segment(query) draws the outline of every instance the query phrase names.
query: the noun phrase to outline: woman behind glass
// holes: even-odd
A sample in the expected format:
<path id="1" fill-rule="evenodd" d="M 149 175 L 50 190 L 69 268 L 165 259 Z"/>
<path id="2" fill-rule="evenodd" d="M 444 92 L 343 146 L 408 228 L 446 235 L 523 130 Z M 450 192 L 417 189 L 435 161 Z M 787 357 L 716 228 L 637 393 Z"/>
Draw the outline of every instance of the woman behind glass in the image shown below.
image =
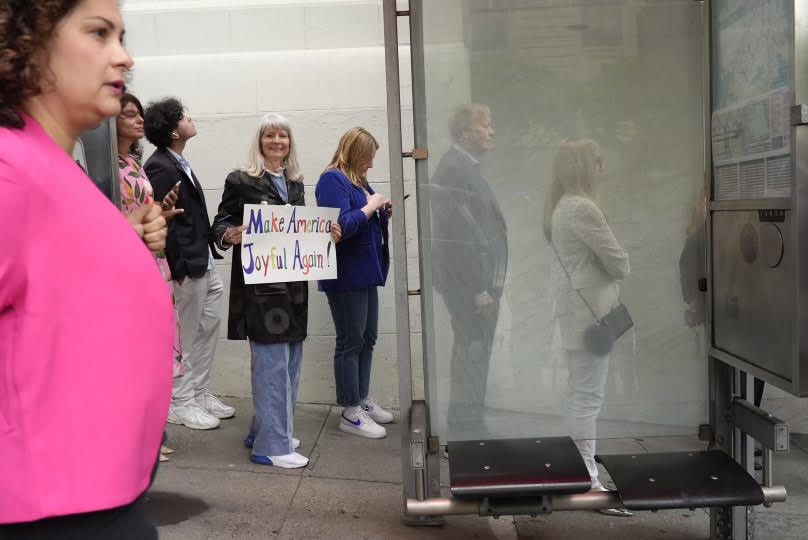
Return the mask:
<path id="1" fill-rule="evenodd" d="M 140 141 L 144 136 L 144 110 L 139 100 L 133 94 L 125 93 L 120 97 L 121 111 L 116 120 L 116 126 L 121 202 L 121 209 L 125 215 L 130 216 L 142 206 L 153 202 L 153 189 L 141 164 L 142 148 Z M 185 370 L 182 364 L 182 349 L 178 316 L 175 308 L 175 319 L 173 365 L 173 373 L 175 377 L 181 376 Z M 174 299 L 171 273 L 164 251 L 160 250 L 154 254 L 159 269 L 166 283 L 173 305 Z M 174 208 L 177 198 L 177 192 L 173 190 L 166 195 L 161 204 L 163 216 L 167 221 L 184 210 Z M 161 445 L 160 461 L 169 461 L 167 454 L 173 453 L 173 449 Z"/>
<path id="2" fill-rule="evenodd" d="M 389 200 L 373 191 L 367 180 L 367 172 L 373 165 L 373 160 L 379 145 L 373 136 L 360 126 L 347 131 L 342 137 L 331 162 L 318 181 L 315 192 L 318 206 L 338 208 L 342 240 L 336 247 L 338 279 L 319 281 L 319 290 L 326 292 L 336 331 L 334 362 L 336 394 L 338 404 L 344 407 L 339 426 L 340 431 L 369 438 L 382 438 L 386 436 L 386 428 L 377 424 L 393 422 L 393 415 L 379 406 L 369 394 L 370 376 L 373 348 L 377 339 L 378 317 L 378 286 L 384 286 L 389 266 L 388 221 L 391 214 L 391 205 Z"/>
<path id="3" fill-rule="evenodd" d="M 234 245 L 229 301 L 228 340 L 249 340 L 251 349 L 252 387 L 254 414 L 245 445 L 252 448 L 251 462 L 285 468 L 299 468 L 308 465 L 308 458 L 294 451 L 301 443 L 292 436 L 294 416 L 301 367 L 303 340 L 307 337 L 308 285 L 305 281 L 245 285 L 241 264 L 242 223 L 245 204 L 305 206 L 303 177 L 299 169 L 296 145 L 289 122 L 281 115 L 267 114 L 261 120 L 250 147 L 248 162 L 228 175 L 212 231 L 219 247 L 226 250 Z M 335 242 L 340 238 L 338 228 L 332 232 Z"/>
<path id="4" fill-rule="evenodd" d="M 123 22 L 116 0 L 39 0 L 0 2 L 0 243 L 5 251 L 0 266 L 0 538 L 74 538 L 157 539 L 157 532 L 144 513 L 140 496 L 147 489 L 156 463 L 170 398 L 173 315 L 164 284 L 150 252 L 165 248 L 166 229 L 159 205 L 144 205 L 129 216 L 128 222 L 74 162 L 71 155 L 79 134 L 120 113 L 125 73 L 134 63 L 122 46 Z M 53 269 L 42 261 L 73 261 Z"/>
<path id="5" fill-rule="evenodd" d="M 592 479 L 593 489 L 602 489 L 595 460 L 597 418 L 603 403 L 610 355 L 600 356 L 585 350 L 583 337 L 585 330 L 596 322 L 588 304 L 600 318 L 619 305 L 620 293 L 618 282 L 628 276 L 630 270 L 628 254 L 620 245 L 598 204 L 598 194 L 603 172 L 603 165 L 597 144 L 589 139 L 567 139 L 561 143 L 554 160 L 553 179 L 544 212 L 544 233 L 552 245 L 562 268 L 558 268 L 555 276 L 559 291 L 552 314 L 558 324 L 563 355 L 569 371 L 569 377 L 565 400 L 571 431 Z M 619 510 L 608 510 L 614 514 L 628 514 Z"/>

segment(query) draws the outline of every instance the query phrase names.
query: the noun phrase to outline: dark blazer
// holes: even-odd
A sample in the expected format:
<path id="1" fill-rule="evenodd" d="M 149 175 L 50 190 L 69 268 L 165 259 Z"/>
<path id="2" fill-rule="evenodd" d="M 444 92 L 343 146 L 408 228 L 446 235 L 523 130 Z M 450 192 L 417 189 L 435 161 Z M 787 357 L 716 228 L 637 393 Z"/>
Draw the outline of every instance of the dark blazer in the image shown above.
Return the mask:
<path id="1" fill-rule="evenodd" d="M 485 291 L 496 300 L 501 297 L 507 266 L 508 254 L 506 222 L 493 192 L 481 173 L 479 164 L 453 145 L 441 159 L 429 183 L 429 192 L 432 221 L 432 258 L 434 287 L 443 297 L 454 318 L 454 313 L 473 313 L 476 309 L 473 297 Z"/>
<path id="2" fill-rule="evenodd" d="M 304 281 L 250 285 L 244 285 L 240 245 L 235 245 L 232 258 L 227 339 L 236 340 L 248 339 L 261 343 L 282 343 L 303 341 L 307 335 L 308 283 Z M 230 246 L 222 244 L 222 237 L 227 228 L 242 225 L 243 221 L 244 204 L 256 204 L 285 205 L 274 183 L 267 172 L 257 179 L 241 171 L 234 171 L 227 176 L 222 198 L 212 229 L 212 235 L 220 246 L 225 249 Z M 286 179 L 289 205 L 305 206 L 304 183 Z"/>
<path id="3" fill-rule="evenodd" d="M 166 256 L 174 280 L 181 280 L 186 277 L 197 278 L 202 277 L 207 271 L 210 249 L 215 259 L 221 259 L 210 237 L 210 223 L 203 191 L 192 170 L 193 181 L 189 178 L 176 158 L 166 148 L 158 148 L 145 163 L 144 169 L 154 190 L 155 202 L 160 202 L 179 180 L 181 183 L 176 208 L 182 208 L 184 212 L 175 216 L 169 225 L 166 246 Z"/>
<path id="4" fill-rule="evenodd" d="M 338 279 L 319 281 L 319 290 L 327 292 L 357 290 L 385 284 L 389 268 L 388 219 L 386 212 L 379 210 L 368 220 L 361 208 L 367 204 L 367 198 L 363 189 L 351 183 L 345 174 L 338 170 L 332 169 L 321 174 L 315 189 L 315 194 L 318 206 L 336 208 L 340 209 L 338 222 L 342 230 L 342 236 L 335 249 L 338 267 Z M 373 190 L 368 186 L 368 193 L 373 194 Z"/>

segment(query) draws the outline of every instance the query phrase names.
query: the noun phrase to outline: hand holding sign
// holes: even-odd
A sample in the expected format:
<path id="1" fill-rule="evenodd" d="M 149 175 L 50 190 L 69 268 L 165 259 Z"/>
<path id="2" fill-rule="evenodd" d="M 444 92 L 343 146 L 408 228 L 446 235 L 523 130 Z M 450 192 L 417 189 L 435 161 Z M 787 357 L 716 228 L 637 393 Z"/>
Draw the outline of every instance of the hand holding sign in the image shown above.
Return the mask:
<path id="1" fill-rule="evenodd" d="M 236 245 L 241 244 L 242 240 L 242 233 L 247 229 L 247 225 L 243 225 L 238 227 L 233 227 L 227 228 L 223 236 L 223 240 L 227 243 L 232 245 Z"/>

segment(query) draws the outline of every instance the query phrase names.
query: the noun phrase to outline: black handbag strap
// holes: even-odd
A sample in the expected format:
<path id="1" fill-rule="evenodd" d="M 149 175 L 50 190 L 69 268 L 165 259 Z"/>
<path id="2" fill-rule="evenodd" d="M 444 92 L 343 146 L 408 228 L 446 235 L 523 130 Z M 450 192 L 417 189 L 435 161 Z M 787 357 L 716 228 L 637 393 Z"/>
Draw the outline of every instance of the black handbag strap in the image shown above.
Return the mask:
<path id="1" fill-rule="evenodd" d="M 584 297 L 581 293 L 580 290 L 575 288 L 571 280 L 571 278 L 564 265 L 557 250 L 556 249 L 552 240 L 550 240 L 551 246 L 561 267 L 570 283 L 571 288 L 576 291 L 579 296 L 589 310 L 596 322 L 599 324 L 602 323 L 591 306 Z"/>

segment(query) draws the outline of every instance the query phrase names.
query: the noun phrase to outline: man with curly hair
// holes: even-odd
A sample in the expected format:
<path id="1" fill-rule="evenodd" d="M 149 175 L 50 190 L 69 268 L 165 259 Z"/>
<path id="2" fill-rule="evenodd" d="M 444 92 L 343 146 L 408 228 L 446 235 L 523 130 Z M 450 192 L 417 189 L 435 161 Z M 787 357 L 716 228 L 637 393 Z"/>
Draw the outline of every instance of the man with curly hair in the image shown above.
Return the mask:
<path id="1" fill-rule="evenodd" d="M 160 201 L 178 182 L 180 186 L 176 207 L 185 210 L 172 219 L 169 229 L 166 248 L 166 255 L 174 282 L 176 304 L 180 319 L 181 338 L 184 348 L 185 375 L 175 381 L 168 421 L 194 429 L 205 430 L 218 427 L 221 419 L 233 417 L 236 409 L 223 403 L 209 391 L 209 376 L 215 354 L 223 296 L 223 286 L 215 267 L 214 258 L 220 258 L 212 241 L 204 191 L 183 153 L 187 142 L 197 134 L 192 118 L 186 114 L 182 103 L 173 97 L 150 103 L 145 112 L 144 126 L 146 138 L 157 148 L 145 164 L 145 171 L 154 189 L 154 196 Z"/>

